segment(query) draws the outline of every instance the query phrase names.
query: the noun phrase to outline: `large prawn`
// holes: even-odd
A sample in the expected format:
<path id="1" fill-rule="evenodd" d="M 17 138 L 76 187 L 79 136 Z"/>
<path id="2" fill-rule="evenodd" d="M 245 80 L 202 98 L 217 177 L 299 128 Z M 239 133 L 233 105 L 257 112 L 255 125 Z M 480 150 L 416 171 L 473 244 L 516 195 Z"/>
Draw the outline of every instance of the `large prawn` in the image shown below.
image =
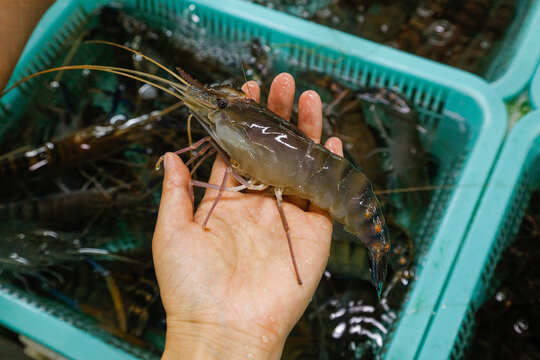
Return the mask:
<path id="1" fill-rule="evenodd" d="M 146 82 L 180 99 L 209 135 L 187 148 L 176 151 L 178 155 L 196 149 L 201 149 L 189 162 L 199 159 L 199 164 L 215 151 L 224 159 L 228 166 L 221 186 L 192 180 L 192 185 L 218 189 L 219 193 L 203 224 L 204 227 L 225 190 L 273 190 L 277 200 L 277 206 L 287 238 L 292 260 L 298 283 L 303 284 L 296 263 L 288 226 L 282 207 L 283 195 L 295 195 L 307 200 L 328 212 L 332 218 L 341 223 L 365 244 L 371 263 L 372 281 L 379 295 L 386 273 L 390 244 L 390 240 L 386 224 L 370 182 L 364 173 L 342 157 L 334 154 L 320 144 L 316 144 L 295 126 L 246 96 L 243 92 L 229 86 L 205 87 L 180 69 L 178 74 L 138 51 L 113 43 L 102 41 L 91 41 L 119 47 L 136 54 L 155 64 L 176 78 L 179 82 L 168 80 L 157 76 L 128 69 L 93 65 L 79 65 L 59 67 L 38 72 L 16 83 L 14 87 L 30 78 L 49 72 L 70 69 L 89 69 L 109 72 Z M 230 175 L 242 184 L 233 188 L 225 188 Z"/>

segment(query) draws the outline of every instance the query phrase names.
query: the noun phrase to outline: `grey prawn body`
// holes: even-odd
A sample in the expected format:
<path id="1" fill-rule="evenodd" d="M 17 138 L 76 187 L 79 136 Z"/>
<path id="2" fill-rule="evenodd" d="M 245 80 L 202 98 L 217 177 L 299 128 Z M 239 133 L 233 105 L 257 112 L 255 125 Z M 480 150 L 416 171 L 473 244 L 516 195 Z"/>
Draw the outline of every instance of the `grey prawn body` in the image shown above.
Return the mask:
<path id="1" fill-rule="evenodd" d="M 241 92 L 228 87 L 214 88 L 216 89 L 194 87 L 186 89 L 187 98 L 186 103 L 195 117 L 206 129 L 214 141 L 230 158 L 229 162 L 234 170 L 254 183 L 264 184 L 275 188 L 287 195 L 295 195 L 307 200 L 328 212 L 333 219 L 345 225 L 346 229 L 358 237 L 367 248 L 371 262 L 372 280 L 379 293 L 386 274 L 390 241 L 386 224 L 370 182 L 364 173 L 344 158 L 334 154 L 323 146 L 314 142 L 291 123 L 283 119 L 265 107 L 248 98 Z M 204 100 L 208 107 L 203 108 L 191 105 L 189 100 L 191 96 Z"/>

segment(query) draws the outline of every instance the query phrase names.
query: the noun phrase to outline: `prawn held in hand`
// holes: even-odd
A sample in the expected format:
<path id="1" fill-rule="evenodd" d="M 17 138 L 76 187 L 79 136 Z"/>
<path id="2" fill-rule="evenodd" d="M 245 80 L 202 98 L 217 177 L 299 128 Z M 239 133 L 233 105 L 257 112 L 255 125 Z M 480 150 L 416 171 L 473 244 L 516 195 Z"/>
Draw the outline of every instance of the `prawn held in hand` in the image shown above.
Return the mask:
<path id="1" fill-rule="evenodd" d="M 320 144 L 316 144 L 295 126 L 249 98 L 242 92 L 226 86 L 210 88 L 194 85 L 181 87 L 182 98 L 194 116 L 208 132 L 214 142 L 227 156 L 233 172 L 247 179 L 247 183 L 258 183 L 268 185 L 278 190 L 278 202 L 281 194 L 294 195 L 308 200 L 322 209 L 327 210 L 334 219 L 344 224 L 346 228 L 360 238 L 368 249 L 371 262 L 372 280 L 379 293 L 385 277 L 389 250 L 389 235 L 380 207 L 369 180 L 363 173 L 344 158 L 334 154 Z"/>

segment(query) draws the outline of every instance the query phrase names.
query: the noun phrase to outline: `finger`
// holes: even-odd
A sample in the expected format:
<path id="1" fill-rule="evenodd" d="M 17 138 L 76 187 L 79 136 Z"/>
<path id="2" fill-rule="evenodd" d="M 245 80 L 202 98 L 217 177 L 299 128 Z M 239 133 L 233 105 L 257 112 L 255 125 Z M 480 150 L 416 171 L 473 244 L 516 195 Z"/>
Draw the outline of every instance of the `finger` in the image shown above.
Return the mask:
<path id="1" fill-rule="evenodd" d="M 342 157 L 343 157 L 343 149 L 342 142 L 339 138 L 335 137 L 330 137 L 325 143 L 325 147 L 333 153 Z"/>
<path id="2" fill-rule="evenodd" d="M 268 108 L 275 113 L 286 120 L 290 120 L 294 98 L 295 88 L 295 82 L 292 76 L 287 73 L 281 73 L 275 77 L 271 85 L 268 101 Z"/>
<path id="3" fill-rule="evenodd" d="M 164 155 L 164 174 L 162 194 L 161 199 L 156 226 L 156 232 L 161 229 L 173 227 L 179 229 L 183 228 L 192 223 L 193 219 L 193 206 L 189 192 L 189 183 L 191 179 L 190 172 L 179 157 L 171 152 Z"/>
<path id="4" fill-rule="evenodd" d="M 343 150 L 342 143 L 340 139 L 336 137 L 330 137 L 325 143 L 325 147 L 331 151 L 333 153 L 340 156 L 343 156 Z M 323 210 L 317 206 L 313 204 L 310 204 L 309 209 L 309 211 L 321 214 L 326 216 L 329 217 L 329 215 L 327 211 Z"/>
<path id="5" fill-rule="evenodd" d="M 318 93 L 312 90 L 307 90 L 299 97 L 298 112 L 298 128 L 316 143 L 320 143 L 322 127 L 322 103 Z"/>
<path id="6" fill-rule="evenodd" d="M 243 92 L 256 102 L 259 103 L 260 99 L 260 88 L 258 84 L 254 81 L 251 80 L 243 84 L 241 88 Z"/>
<path id="7" fill-rule="evenodd" d="M 307 90 L 300 96 L 299 100 L 298 127 L 303 132 L 316 143 L 320 143 L 322 128 L 322 103 L 318 94 L 312 90 Z M 303 210 L 309 210 L 309 201 L 293 196 L 285 197 L 286 201 L 293 203 Z"/>

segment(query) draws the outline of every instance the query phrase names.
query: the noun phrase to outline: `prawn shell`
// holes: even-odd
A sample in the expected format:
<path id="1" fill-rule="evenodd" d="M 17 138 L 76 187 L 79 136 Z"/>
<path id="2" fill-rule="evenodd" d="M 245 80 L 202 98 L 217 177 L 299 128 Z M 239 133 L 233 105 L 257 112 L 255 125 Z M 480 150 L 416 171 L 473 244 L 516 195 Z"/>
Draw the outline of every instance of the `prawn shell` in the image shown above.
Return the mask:
<path id="1" fill-rule="evenodd" d="M 344 159 L 334 155 L 320 145 L 317 144 L 313 146 L 311 153 L 315 159 L 319 157 L 326 160 L 323 166 L 313 172 L 310 177 L 305 186 L 302 185 L 302 195 L 318 206 L 325 209 L 330 209 L 339 195 L 339 185 L 344 176 L 352 169 L 352 165 Z M 331 210 L 332 216 L 339 220 L 339 215 L 335 216 Z"/>
<path id="2" fill-rule="evenodd" d="M 331 216 L 338 221 L 345 224 L 348 229 L 362 239 L 365 244 L 381 240 L 381 235 L 387 235 L 386 228 L 379 204 L 366 175 L 342 157 L 335 155 L 323 146 L 315 143 L 288 121 L 281 118 L 266 108 L 252 101 L 231 101 L 225 110 L 212 113 L 215 128 L 209 130 L 215 134 L 214 139 L 228 154 L 237 171 L 265 184 L 283 189 L 284 194 L 295 195 L 308 200 L 323 209 L 328 210 Z"/>
<path id="3" fill-rule="evenodd" d="M 291 175 L 295 174 L 312 146 L 313 142 L 292 125 L 269 110 L 251 101 L 237 101 L 229 105 L 225 111 L 213 113 L 213 118 L 216 123 L 214 140 L 227 152 L 236 168 L 239 172 L 268 185 L 280 188 L 295 187 L 298 183 L 298 179 Z"/>
<path id="4" fill-rule="evenodd" d="M 372 186 L 367 178 L 363 173 L 353 167 L 340 183 L 338 187 L 339 191 L 339 196 L 333 204 L 330 210 L 335 214 L 336 218 L 346 222 L 347 218 L 351 219 L 352 213 L 357 214 L 362 221 L 356 221 L 353 223 L 362 223 L 370 219 L 377 214 L 379 205 L 373 194 Z"/>
<path id="5" fill-rule="evenodd" d="M 210 91 L 201 95 L 201 89 L 191 91 L 194 95 L 202 97 L 192 103 L 190 109 L 195 116 L 217 144 L 227 155 L 234 170 L 253 181 L 280 189 L 283 194 L 299 196 L 328 211 L 330 216 L 344 225 L 367 246 L 371 261 L 372 279 L 379 295 L 385 278 L 390 239 L 378 202 L 367 177 L 344 158 L 334 154 L 320 144 L 316 144 L 295 126 L 266 108 L 248 99 L 233 96 L 226 92 Z"/>

